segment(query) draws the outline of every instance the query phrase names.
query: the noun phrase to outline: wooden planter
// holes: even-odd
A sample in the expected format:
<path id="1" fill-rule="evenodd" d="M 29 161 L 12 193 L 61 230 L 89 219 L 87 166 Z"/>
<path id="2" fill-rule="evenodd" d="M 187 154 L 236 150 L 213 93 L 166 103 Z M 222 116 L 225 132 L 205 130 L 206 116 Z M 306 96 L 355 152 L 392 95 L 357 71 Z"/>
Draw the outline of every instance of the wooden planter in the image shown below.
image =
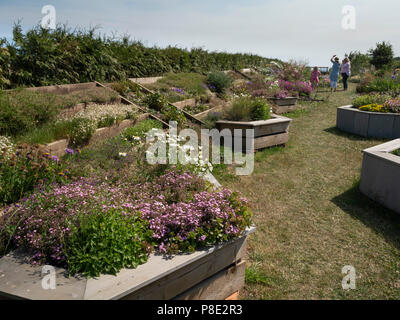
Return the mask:
<path id="1" fill-rule="evenodd" d="M 298 97 L 288 97 L 286 98 L 276 98 L 270 99 L 278 106 L 293 106 L 297 104 Z"/>
<path id="2" fill-rule="evenodd" d="M 392 154 L 392 152 L 400 148 L 400 138 L 368 149 L 363 151 L 363 161 L 360 187 L 360 191 L 367 196 L 386 207 L 400 214 L 400 157 L 396 155 Z"/>
<path id="3" fill-rule="evenodd" d="M 363 111 L 357 109 L 350 105 L 346 106 L 340 107 L 337 110 L 337 127 L 342 131 L 356 135 L 370 138 L 393 139 L 400 138 L 400 114 L 392 113 L 383 113 Z"/>
<path id="4" fill-rule="evenodd" d="M 56 290 L 46 290 L 42 288 L 42 266 L 33 266 L 27 262 L 26 256 L 15 252 L 0 259 L 0 299 L 58 300 L 181 300 L 194 299 L 205 300 L 213 299 L 222 300 L 229 297 L 243 287 L 245 274 L 246 240 L 248 235 L 256 230 L 251 227 L 241 238 L 190 254 L 178 255 L 168 259 L 160 255 L 151 255 L 148 262 L 135 269 L 122 269 L 117 276 L 103 275 L 95 279 L 90 279 L 75 277 L 67 278 L 65 269 L 56 269 Z"/>
<path id="5" fill-rule="evenodd" d="M 286 144 L 289 139 L 289 127 L 292 119 L 278 115 L 272 114 L 272 118 L 268 120 L 246 122 L 226 121 L 217 121 L 217 129 L 221 131 L 228 128 L 233 136 L 235 128 L 243 130 L 241 134 L 242 138 L 243 152 L 252 152 L 269 147 Z M 245 132 L 246 129 L 254 129 L 254 141 L 253 146 L 246 145 Z"/>

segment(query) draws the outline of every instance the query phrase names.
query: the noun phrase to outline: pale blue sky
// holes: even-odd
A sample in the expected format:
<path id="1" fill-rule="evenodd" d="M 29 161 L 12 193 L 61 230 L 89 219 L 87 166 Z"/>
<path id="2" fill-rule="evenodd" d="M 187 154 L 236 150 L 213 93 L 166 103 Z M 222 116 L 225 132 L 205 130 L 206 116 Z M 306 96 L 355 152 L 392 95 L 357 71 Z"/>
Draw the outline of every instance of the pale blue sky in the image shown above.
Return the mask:
<path id="1" fill-rule="evenodd" d="M 0 0 L 0 37 L 11 37 L 13 23 L 21 18 L 24 31 L 42 20 L 41 7 L 50 4 L 56 7 L 58 24 L 67 22 L 70 27 L 101 26 L 100 32 L 110 34 L 115 31 L 120 34 L 129 33 L 133 39 L 141 40 L 148 45 L 175 45 L 182 47 L 200 46 L 210 50 L 234 52 L 247 52 L 284 59 L 306 60 L 313 65 L 328 66 L 330 57 L 334 54 L 341 56 L 352 50 L 367 51 L 379 41 L 389 41 L 393 44 L 396 55 L 400 55 L 400 25 L 399 18 L 400 4 L 399 0 L 337 0 L 333 1 L 311 0 L 180 0 L 100 0 L 93 1 L 59 0 L 29 1 L 25 0 Z M 342 7 L 349 4 L 356 8 L 356 30 L 343 30 L 341 26 L 342 16 Z"/>

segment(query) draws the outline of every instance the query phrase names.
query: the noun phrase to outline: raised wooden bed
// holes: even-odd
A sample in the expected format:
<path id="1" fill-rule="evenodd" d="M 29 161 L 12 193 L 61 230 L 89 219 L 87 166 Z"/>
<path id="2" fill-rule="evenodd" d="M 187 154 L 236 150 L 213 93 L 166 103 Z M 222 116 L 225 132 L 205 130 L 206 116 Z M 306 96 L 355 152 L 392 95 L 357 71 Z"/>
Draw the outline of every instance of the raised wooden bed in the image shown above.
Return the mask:
<path id="1" fill-rule="evenodd" d="M 400 157 L 391 153 L 394 151 L 400 149 L 400 138 L 392 141 L 367 149 L 363 151 L 363 161 L 360 186 L 361 192 L 370 198 L 390 209 L 400 214 Z"/>
<path id="2" fill-rule="evenodd" d="M 341 130 L 345 132 L 365 137 L 372 138 L 393 139 L 400 138 L 400 114 L 390 113 L 383 113 L 363 111 L 357 109 L 350 105 L 346 106 L 340 107 L 337 110 L 337 127 Z"/>
<path id="3" fill-rule="evenodd" d="M 176 299 L 180 300 L 193 299 L 214 299 L 223 300 L 240 290 L 244 284 L 244 276 L 246 252 L 246 237 L 256 229 L 251 228 L 241 238 L 190 254 L 178 255 L 168 259 L 160 255 L 151 255 L 148 262 L 135 269 L 122 269 L 117 276 L 103 275 L 96 279 L 90 279 L 75 277 L 67 278 L 65 269 L 56 269 L 56 290 L 44 290 L 42 286 L 41 267 L 27 263 L 26 256 L 16 253 L 12 253 L 0 259 L 0 299 L 61 300 L 163 300 Z"/>
<path id="4" fill-rule="evenodd" d="M 149 115 L 147 114 L 142 114 L 135 120 L 124 120 L 121 122 L 110 127 L 102 128 L 97 129 L 88 143 L 95 143 L 99 141 L 114 137 L 118 135 L 125 129 L 133 125 L 139 121 L 145 120 Z M 69 142 L 67 139 L 63 139 L 41 146 L 42 149 L 49 152 L 53 156 L 61 157 L 65 154 L 65 150 L 69 147 Z"/>
<path id="5" fill-rule="evenodd" d="M 291 112 L 296 110 L 297 98 L 295 97 L 287 97 L 289 98 L 278 99 L 274 98 L 270 100 L 274 102 L 273 109 L 274 113 L 280 115 L 286 113 Z"/>
<path id="6" fill-rule="evenodd" d="M 271 119 L 266 120 L 246 122 L 228 121 L 217 121 L 217 129 L 221 131 L 225 129 L 229 129 L 233 135 L 235 129 L 242 129 L 242 144 L 244 152 L 252 152 L 269 147 L 286 144 L 289 139 L 289 127 L 292 119 L 274 114 L 273 114 Z M 248 129 L 254 129 L 254 146 L 250 146 L 246 145 L 245 132 Z"/>

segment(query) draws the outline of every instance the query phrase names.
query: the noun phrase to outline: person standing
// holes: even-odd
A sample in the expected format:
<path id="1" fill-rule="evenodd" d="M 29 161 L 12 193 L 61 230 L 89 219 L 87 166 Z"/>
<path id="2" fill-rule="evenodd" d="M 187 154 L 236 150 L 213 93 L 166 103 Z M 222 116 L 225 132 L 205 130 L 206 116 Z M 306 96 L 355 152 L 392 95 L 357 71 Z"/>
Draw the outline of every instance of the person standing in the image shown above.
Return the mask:
<path id="1" fill-rule="evenodd" d="M 331 84 L 330 83 L 331 89 L 331 93 L 333 90 L 337 91 L 337 84 L 339 76 L 340 68 L 340 59 L 335 54 L 331 59 L 332 65 L 333 63 L 332 68 L 330 76 L 330 80 Z"/>
<path id="2" fill-rule="evenodd" d="M 350 77 L 351 73 L 351 66 L 349 58 L 346 57 L 343 61 L 341 68 L 341 73 L 343 80 L 344 91 L 347 91 L 348 89 L 348 78 Z"/>
<path id="3" fill-rule="evenodd" d="M 314 67 L 314 68 L 311 74 L 311 79 L 312 89 L 314 90 L 318 88 L 320 80 L 319 79 L 319 75 L 320 77 L 321 73 L 318 68 L 319 67 Z"/>

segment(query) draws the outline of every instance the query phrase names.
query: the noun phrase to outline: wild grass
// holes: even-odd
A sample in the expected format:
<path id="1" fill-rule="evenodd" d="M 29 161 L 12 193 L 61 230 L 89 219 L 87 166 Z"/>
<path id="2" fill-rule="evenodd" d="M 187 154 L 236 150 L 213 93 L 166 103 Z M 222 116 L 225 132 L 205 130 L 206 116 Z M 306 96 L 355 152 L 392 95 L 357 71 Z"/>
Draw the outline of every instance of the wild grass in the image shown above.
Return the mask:
<path id="1" fill-rule="evenodd" d="M 367 139 L 344 133 L 335 128 L 337 107 L 350 104 L 355 96 L 355 85 L 351 85 L 348 92 L 339 91 L 331 95 L 326 102 L 301 103 L 300 107 L 307 111 L 294 118 L 290 128 L 290 140 L 285 148 L 267 149 L 255 164 L 255 172 L 249 177 L 240 177 L 235 181 L 220 181 L 226 186 L 238 190 L 248 198 L 253 207 L 255 224 L 258 230 L 249 239 L 249 262 L 246 288 L 241 294 L 241 299 L 400 299 L 400 217 L 359 193 L 358 184 L 360 177 L 363 149 L 383 143 L 379 140 Z M 342 269 L 347 264 L 356 268 L 356 290 L 343 291 L 341 284 L 343 278 Z M 267 284 L 256 280 L 260 272 L 268 276 Z"/>

